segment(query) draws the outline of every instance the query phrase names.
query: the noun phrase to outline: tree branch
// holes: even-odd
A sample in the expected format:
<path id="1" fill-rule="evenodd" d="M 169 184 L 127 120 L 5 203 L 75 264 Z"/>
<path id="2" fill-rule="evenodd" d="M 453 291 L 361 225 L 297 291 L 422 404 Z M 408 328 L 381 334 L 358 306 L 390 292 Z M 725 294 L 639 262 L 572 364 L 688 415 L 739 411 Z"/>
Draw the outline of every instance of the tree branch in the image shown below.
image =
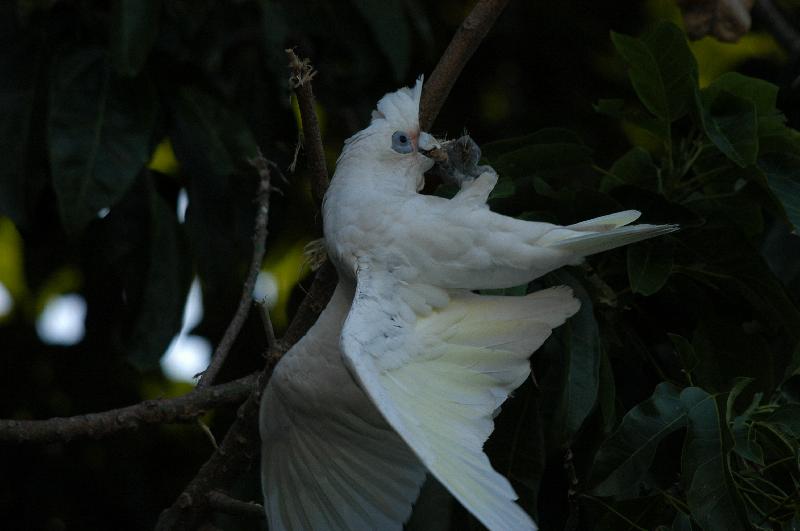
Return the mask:
<path id="1" fill-rule="evenodd" d="M 320 207 L 329 183 L 322 140 L 317 117 L 314 107 L 314 99 L 311 82 L 316 73 L 307 57 L 301 60 L 295 53 L 293 49 L 286 49 L 289 60 L 290 77 L 289 82 L 297 98 L 301 116 L 303 139 L 308 157 L 308 164 L 311 175 L 311 189 L 316 205 Z"/>
<path id="2" fill-rule="evenodd" d="M 257 388 L 237 411 L 237 419 L 232 425 L 219 447 L 202 467 L 171 507 L 162 512 L 156 526 L 156 530 L 194 530 L 208 509 L 207 496 L 212 489 L 227 489 L 248 468 L 259 453 L 258 415 L 261 395 L 280 357 L 298 340 L 305 334 L 329 299 L 336 284 L 336 273 L 331 264 L 327 263 L 317 271 L 315 279 L 290 326 L 277 348 L 270 350 L 264 371 L 259 377 Z"/>
<path id="3" fill-rule="evenodd" d="M 0 420 L 0 443 L 36 443 L 61 442 L 86 438 L 98 438 L 119 432 L 133 430 L 143 425 L 176 422 L 190 421 L 199 417 L 209 410 L 223 405 L 242 402 L 251 394 L 257 382 L 257 373 L 223 384 L 195 390 L 181 397 L 144 401 L 134 405 L 102 412 L 63 418 L 53 418 L 45 420 Z"/>
<path id="4" fill-rule="evenodd" d="M 259 177 L 259 185 L 256 197 L 258 207 L 255 220 L 253 252 L 249 269 L 242 291 L 238 307 L 221 340 L 214 352 L 208 367 L 202 374 L 197 385 L 198 389 L 206 388 L 213 382 L 222 366 L 240 331 L 247 317 L 253 302 L 253 292 L 263 259 L 265 251 L 269 205 L 269 198 L 271 189 L 270 174 L 270 166 L 275 166 L 265 158 L 259 149 L 256 157 L 249 161 L 258 171 Z"/>
<path id="5" fill-rule="evenodd" d="M 233 515 L 238 515 L 260 519 L 264 519 L 265 515 L 263 506 L 257 503 L 244 501 L 233 498 L 222 492 L 214 490 L 210 492 L 207 497 L 209 505 L 213 510 Z"/>
<path id="6" fill-rule="evenodd" d="M 770 0 L 757 0 L 753 8 L 754 15 L 765 25 L 767 29 L 775 38 L 789 53 L 792 58 L 796 58 L 800 53 L 800 32 L 793 26 L 789 23 L 784 15 L 776 5 Z"/>
<path id="7" fill-rule="evenodd" d="M 163 511 L 156 525 L 158 531 L 194 529 L 210 508 L 207 495 L 214 489 L 225 489 L 249 467 L 259 452 L 258 416 L 261 394 L 281 356 L 305 335 L 329 300 L 337 283 L 336 271 L 329 261 L 318 269 L 314 281 L 284 336 L 268 354 L 266 367 L 260 377 L 257 388 L 237 412 L 237 417 L 219 447 L 202 467 L 171 507 Z M 509 0 L 481 0 L 462 24 L 427 83 L 421 102 L 421 123 L 426 128 L 431 125 L 463 67 Z M 313 105 L 313 95 L 310 84 L 314 72 L 307 60 L 299 60 L 292 50 L 287 50 L 291 73 L 290 82 L 298 99 L 312 178 L 312 193 L 319 206 L 329 183 L 318 124 Z"/>
<path id="8" fill-rule="evenodd" d="M 468 16 L 463 21 L 432 73 L 429 80 L 424 84 L 420 112 L 420 126 L 423 130 L 427 130 L 431 127 L 465 65 L 493 25 L 499 15 L 507 5 L 509 0 L 479 0 Z"/>

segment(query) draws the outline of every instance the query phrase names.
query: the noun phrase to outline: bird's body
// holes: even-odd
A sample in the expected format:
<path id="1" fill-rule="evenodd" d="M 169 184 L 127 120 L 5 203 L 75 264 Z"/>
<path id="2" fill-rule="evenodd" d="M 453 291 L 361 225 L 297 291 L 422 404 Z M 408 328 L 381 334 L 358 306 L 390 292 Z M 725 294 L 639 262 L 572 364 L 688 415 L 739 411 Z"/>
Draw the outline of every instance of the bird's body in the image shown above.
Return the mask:
<path id="1" fill-rule="evenodd" d="M 487 527 L 493 530 L 536 529 L 532 519 L 513 501 L 517 498 L 509 482 L 492 468 L 482 448 L 493 429 L 493 414 L 530 373 L 529 357 L 559 325 L 578 310 L 579 304 L 568 288 L 552 288 L 520 297 L 478 296 L 469 290 L 521 285 L 563 265 L 580 263 L 584 256 L 675 230 L 672 226 L 629 225 L 639 214 L 630 210 L 566 227 L 518 220 L 491 212 L 485 202 L 498 177 L 489 171 L 466 183 L 452 200 L 420 194 L 424 172 L 434 164 L 424 153 L 437 147 L 435 140 L 420 130 L 417 122 L 421 83 L 384 96 L 369 127 L 347 140 L 323 206 L 326 246 L 341 279 L 333 299 L 314 326 L 279 364 L 262 400 L 262 480 L 270 529 L 402 529 L 427 470 Z"/>

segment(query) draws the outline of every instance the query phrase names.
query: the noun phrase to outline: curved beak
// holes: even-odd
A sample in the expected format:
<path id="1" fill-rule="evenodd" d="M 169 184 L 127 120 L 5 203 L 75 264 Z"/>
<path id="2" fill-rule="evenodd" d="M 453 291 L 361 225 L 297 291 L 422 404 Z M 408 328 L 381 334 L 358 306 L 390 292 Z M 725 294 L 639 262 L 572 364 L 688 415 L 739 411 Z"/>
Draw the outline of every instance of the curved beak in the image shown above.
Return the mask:
<path id="1" fill-rule="evenodd" d="M 419 153 L 434 159 L 438 160 L 441 148 L 439 143 L 431 134 L 424 132 L 420 132 L 417 144 Z"/>

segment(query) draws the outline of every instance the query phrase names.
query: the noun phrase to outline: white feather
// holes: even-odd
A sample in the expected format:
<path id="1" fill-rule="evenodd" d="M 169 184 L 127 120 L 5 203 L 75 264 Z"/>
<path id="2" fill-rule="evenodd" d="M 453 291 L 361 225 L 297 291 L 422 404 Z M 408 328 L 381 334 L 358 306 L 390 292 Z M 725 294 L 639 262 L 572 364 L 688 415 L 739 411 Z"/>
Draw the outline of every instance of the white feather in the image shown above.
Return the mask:
<path id="1" fill-rule="evenodd" d="M 605 231 L 629 224 L 636 220 L 641 216 L 641 212 L 634 210 L 627 210 L 608 215 L 595 218 L 567 226 L 565 228 L 577 231 L 589 230 L 594 231 Z"/>
<path id="2" fill-rule="evenodd" d="M 535 524 L 516 503 L 512 485 L 492 468 L 481 448 L 493 429 L 493 416 L 512 391 L 529 376 L 529 356 L 563 321 L 578 310 L 578 303 L 567 288 L 554 288 L 523 297 L 483 297 L 465 290 L 518 286 L 566 264 L 576 264 L 590 254 L 671 232 L 676 226 L 632 225 L 640 213 L 627 210 L 567 226 L 517 220 L 491 212 L 485 202 L 498 177 L 487 172 L 451 200 L 418 194 L 432 161 L 417 150 L 404 154 L 393 150 L 391 139 L 396 130 L 420 138 L 418 115 L 423 79 L 413 86 L 382 97 L 368 127 L 347 139 L 323 205 L 326 246 L 341 280 L 334 297 L 309 333 L 283 357 L 268 385 L 261 404 L 262 481 L 270 530 L 335 530 L 402 529 L 428 468 L 490 531 L 535 530 Z"/>
<path id="3" fill-rule="evenodd" d="M 412 451 L 387 423 L 354 381 L 343 365 L 338 344 L 342 323 L 350 306 L 352 293 L 340 286 L 326 309 L 306 336 L 280 361 L 263 395 L 260 416 L 262 447 L 262 486 L 270 530 L 400 530 L 407 519 L 425 476 L 425 469 Z"/>
<path id="4" fill-rule="evenodd" d="M 507 480 L 493 469 L 482 448 L 493 428 L 492 418 L 495 411 L 530 373 L 528 357 L 550 334 L 551 330 L 577 311 L 579 304 L 568 288 L 554 288 L 523 297 L 491 297 L 451 291 L 449 305 L 420 315 L 412 322 L 404 321 L 399 328 L 396 317 L 408 303 L 394 276 L 371 270 L 369 263 L 361 262 L 355 298 L 342 332 L 342 345 L 346 360 L 377 407 L 432 473 L 469 510 L 491 530 L 529 530 L 537 528 L 529 516 L 514 502 L 516 495 Z"/>

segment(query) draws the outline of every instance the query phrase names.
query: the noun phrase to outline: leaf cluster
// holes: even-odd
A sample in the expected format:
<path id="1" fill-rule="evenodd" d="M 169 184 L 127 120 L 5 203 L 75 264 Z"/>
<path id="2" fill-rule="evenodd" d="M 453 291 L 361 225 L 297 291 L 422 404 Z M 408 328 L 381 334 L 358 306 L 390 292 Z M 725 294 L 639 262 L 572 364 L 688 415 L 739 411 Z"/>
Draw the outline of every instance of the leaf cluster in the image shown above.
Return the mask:
<path id="1" fill-rule="evenodd" d="M 559 127 L 483 145 L 486 159 L 502 176 L 491 198 L 492 209 L 529 219 L 567 224 L 631 207 L 643 211 L 643 223 L 681 223 L 682 231 L 661 239 L 590 258 L 585 265 L 558 272 L 534 285 L 507 290 L 510 296 L 556 284 L 570 284 L 583 309 L 534 358 L 534 380 L 523 385 L 496 420 L 495 436 L 486 444 L 496 467 L 512 479 L 521 501 L 543 529 L 791 529 L 798 526 L 798 425 L 800 407 L 800 140 L 775 105 L 780 94 L 772 84 L 737 74 L 725 74 L 701 90 L 696 64 L 679 29 L 664 24 L 640 39 L 618 34 L 611 36 L 620 58 L 628 65 L 632 93 L 596 102 L 607 130 L 622 131 L 633 141 L 628 152 L 616 153 L 616 144 L 589 147 L 577 133 Z M 327 122 L 339 127 L 326 140 L 330 166 L 343 137 L 359 128 L 372 96 L 407 81 L 409 65 L 421 48 L 432 49 L 433 32 L 443 33 L 446 44 L 452 29 L 413 1 L 243 2 L 186 1 L 186 0 L 20 1 L 0 4 L 0 134 L 5 162 L 0 166 L 0 239 L 22 235 L 15 253 L 24 257 L 15 276 L 23 287 L 11 290 L 22 309 L 3 322 L 3 417 L 48 418 L 136 403 L 143 394 L 158 395 L 130 370 L 129 361 L 149 374 L 181 325 L 181 313 L 192 276 L 200 278 L 207 312 L 197 334 L 218 338 L 237 304 L 251 244 L 255 174 L 245 165 L 259 143 L 268 157 L 286 168 L 293 159 L 297 131 L 285 82 L 284 48 L 298 42 L 324 74 L 314 79 L 323 131 Z M 66 447 L 58 444 L 9 456 L 0 464 L 7 485 L 0 491 L 0 506 L 19 507 L 36 498 L 35 515 L 23 508 L 22 523 L 147 529 L 209 454 L 204 437 L 176 427 L 134 436 L 129 440 Z M 458 129 L 514 83 L 515 62 L 531 61 L 529 49 L 478 51 L 468 87 L 450 109 Z M 85 294 L 89 309 L 85 344 L 68 349 L 46 347 L 36 338 L 31 322 L 55 283 Z M 511 120 L 526 116 L 523 101 L 554 122 L 573 97 L 563 87 L 578 85 L 573 72 L 557 68 L 567 55 L 541 53 L 536 98 L 526 93 L 514 96 L 512 111 L 496 115 Z M 285 198 L 271 205 L 270 232 L 287 240 L 270 241 L 270 256 L 277 256 L 317 229 L 300 165 Z M 450 513 L 447 493 L 427 486 L 409 527 L 464 529 L 473 524 L 465 513 Z M 536 3 L 569 20 L 571 33 L 598 33 L 591 16 L 564 17 L 566 3 Z M 538 28 L 551 43 L 565 43 L 561 25 Z M 257 478 L 243 478 L 243 498 L 257 498 Z M 0 252 L 0 274 L 23 258 Z M 501 86 L 486 81 L 498 69 L 513 81 Z M 264 337 L 244 334 L 250 355 Z M 182 189 L 189 204 L 185 217 L 177 212 Z M 439 16 L 460 14 L 449 2 Z M 516 2 L 517 13 L 532 13 L 525 2 Z M 509 58 L 502 70 L 493 63 L 501 55 Z"/>
<path id="2" fill-rule="evenodd" d="M 328 72 L 349 53 L 354 57 L 353 71 L 334 74 L 321 89 L 329 94 L 342 78 L 384 68 L 389 77 L 401 78 L 410 66 L 412 36 L 429 43 L 432 32 L 414 2 L 347 1 L 335 6 L 285 2 L 189 2 L 182 0 L 121 0 L 113 2 L 5 2 L 0 9 L 4 45 L 0 54 L 0 94 L 4 111 L 0 131 L 6 156 L 0 172 L 0 215 L 11 219 L 25 240 L 27 256 L 49 253 L 48 263 L 27 279 L 34 289 L 59 267 L 83 272 L 77 283 L 86 293 L 89 311 L 87 335 L 100 338 L 98 346 L 151 371 L 181 326 L 181 315 L 192 276 L 198 275 L 208 311 L 198 333 L 214 338 L 222 332 L 237 302 L 250 251 L 256 177 L 246 161 L 255 155 L 257 137 L 267 157 L 287 168 L 294 155 L 297 126 L 289 101 L 285 52 L 292 28 L 304 27 L 304 37 L 291 41 L 325 50 L 314 57 Z M 317 229 L 311 204 L 304 192 L 302 166 L 299 186 L 291 188 L 291 197 L 277 206 L 271 230 L 286 236 L 285 246 Z"/>
<path id="3" fill-rule="evenodd" d="M 300 133 L 288 89 L 285 48 L 295 45 L 327 74 L 314 85 L 321 95 L 318 108 L 329 149 L 337 149 L 368 111 L 353 94 L 377 94 L 406 80 L 413 52 L 432 41 L 427 11 L 415 0 L 343 0 L 332 2 L 178 0 L 50 1 L 0 1 L 0 144 L 4 156 L 0 176 L 0 419 L 43 419 L 97 412 L 190 391 L 191 385 L 167 380 L 159 363 L 185 325 L 183 316 L 191 281 L 197 278 L 203 297 L 202 321 L 188 332 L 199 343 L 217 344 L 235 311 L 252 251 L 258 177 L 248 162 L 260 144 L 266 156 L 284 170 L 293 160 Z M 2 452 L 0 502 L 8 528 L 147 529 L 196 474 L 213 449 L 197 425 L 164 425 L 109 442 L 58 444 Z M 281 305 L 273 316 L 280 334 L 302 298 L 303 244 L 319 234 L 319 216 L 307 191 L 306 165 L 301 150 L 296 171 L 270 206 L 269 253 L 263 267 L 276 274 Z M 37 329 L 42 311 L 56 296 L 66 293 L 87 303 L 84 339 L 73 345 L 52 345 Z M 218 380 L 226 381 L 264 368 L 265 330 L 256 312 L 251 313 Z M 204 418 L 220 441 L 234 416 L 233 408 L 219 408 Z M 257 477 L 247 477 L 237 497 L 259 499 Z M 450 27 L 439 30 L 449 40 Z"/>
<path id="4" fill-rule="evenodd" d="M 521 503 L 538 514 L 542 528 L 593 529 L 794 529 L 800 522 L 800 441 L 798 400 L 800 328 L 798 269 L 786 263 L 800 256 L 797 210 L 800 199 L 800 134 L 789 126 L 776 106 L 778 89 L 769 82 L 735 73 L 723 74 L 702 90 L 698 84 L 697 64 L 680 29 L 665 22 L 640 38 L 614 33 L 610 36 L 619 56 L 626 64 L 635 99 L 600 100 L 594 108 L 628 131 L 636 144 L 606 168 L 595 162 L 595 153 L 569 130 L 553 129 L 485 145 L 484 156 L 501 174 L 501 191 L 490 200 L 495 209 L 524 218 L 542 219 L 565 224 L 623 209 L 640 209 L 644 223 L 680 223 L 679 233 L 590 258 L 584 265 L 553 273 L 541 282 L 507 291 L 510 296 L 556 284 L 570 284 L 583 304 L 581 310 L 534 357 L 534 381 L 522 388 L 501 417 L 489 447 L 500 470 L 507 471 L 521 494 Z"/>

